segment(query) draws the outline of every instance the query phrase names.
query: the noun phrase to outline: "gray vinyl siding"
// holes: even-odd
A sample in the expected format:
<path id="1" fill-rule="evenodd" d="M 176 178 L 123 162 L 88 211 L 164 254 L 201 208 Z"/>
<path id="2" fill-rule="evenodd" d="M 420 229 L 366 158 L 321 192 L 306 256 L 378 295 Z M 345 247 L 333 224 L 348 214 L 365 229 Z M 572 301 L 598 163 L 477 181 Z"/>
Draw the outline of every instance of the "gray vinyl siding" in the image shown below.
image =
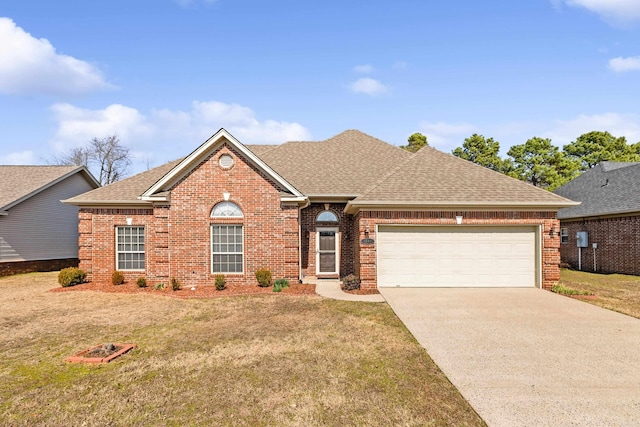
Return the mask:
<path id="1" fill-rule="evenodd" d="M 60 200 L 70 198 L 88 191 L 93 188 L 80 173 L 76 173 L 8 210 L 8 216 L 0 216 L 0 262 L 25 261 L 74 258 L 78 257 L 78 207 L 62 204 Z"/>

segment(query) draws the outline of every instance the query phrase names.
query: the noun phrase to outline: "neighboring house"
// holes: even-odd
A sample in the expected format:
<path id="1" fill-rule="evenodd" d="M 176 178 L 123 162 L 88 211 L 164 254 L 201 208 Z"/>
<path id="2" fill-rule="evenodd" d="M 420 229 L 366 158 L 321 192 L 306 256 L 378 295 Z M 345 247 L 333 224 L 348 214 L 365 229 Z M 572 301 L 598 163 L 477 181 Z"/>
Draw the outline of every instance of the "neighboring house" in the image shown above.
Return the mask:
<path id="1" fill-rule="evenodd" d="M 275 277 L 298 281 L 316 278 L 339 278 L 351 273 L 361 277 L 363 289 L 390 286 L 494 286 L 549 287 L 559 279 L 559 225 L 556 211 L 575 202 L 426 146 L 415 155 L 353 129 L 321 142 L 290 142 L 275 146 L 243 145 L 223 128 L 187 157 L 65 201 L 80 208 L 80 265 L 94 281 L 109 281 L 113 270 L 123 270 L 128 281 L 144 275 L 150 283 L 167 282 L 174 277 L 186 286 L 213 285 L 215 273 L 224 274 L 229 283 L 255 284 L 254 272 L 261 267 L 269 268 Z"/>
<path id="2" fill-rule="evenodd" d="M 561 257 L 563 262 L 569 264 L 572 268 L 605 273 L 619 273 L 640 275 L 640 190 L 640 163 L 602 162 L 585 172 L 577 178 L 555 190 L 556 194 L 581 202 L 578 206 L 561 209 L 559 213 L 562 234 Z M 582 248 L 578 249 L 577 234 L 586 231 L 586 239 Z"/>
<path id="3" fill-rule="evenodd" d="M 2 166 L 0 168 L 0 276 L 35 271 L 50 271 L 78 264 L 78 208 L 61 203 L 61 199 L 66 199 L 99 187 L 98 183 L 84 167 L 72 166 Z"/>

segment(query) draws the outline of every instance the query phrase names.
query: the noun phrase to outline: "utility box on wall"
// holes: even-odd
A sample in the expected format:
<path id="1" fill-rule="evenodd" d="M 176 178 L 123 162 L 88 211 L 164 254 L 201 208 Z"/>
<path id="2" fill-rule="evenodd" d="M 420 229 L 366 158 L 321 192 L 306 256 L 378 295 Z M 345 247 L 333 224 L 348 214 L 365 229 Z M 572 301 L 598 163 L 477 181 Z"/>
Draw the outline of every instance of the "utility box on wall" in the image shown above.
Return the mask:
<path id="1" fill-rule="evenodd" d="M 584 231 L 580 231 L 582 232 L 577 232 L 576 236 L 577 242 L 577 247 L 582 248 L 587 248 L 588 246 L 588 232 Z"/>

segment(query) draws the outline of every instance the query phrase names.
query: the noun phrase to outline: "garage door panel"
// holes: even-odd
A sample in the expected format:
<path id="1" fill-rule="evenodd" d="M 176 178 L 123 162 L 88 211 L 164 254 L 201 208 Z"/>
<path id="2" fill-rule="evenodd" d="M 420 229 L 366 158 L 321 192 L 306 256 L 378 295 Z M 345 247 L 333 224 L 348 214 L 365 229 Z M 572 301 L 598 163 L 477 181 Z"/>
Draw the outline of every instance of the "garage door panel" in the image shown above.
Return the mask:
<path id="1" fill-rule="evenodd" d="M 379 287 L 392 286 L 417 287 L 534 287 L 536 282 L 536 229 L 532 227 L 484 227 L 380 226 L 377 237 L 378 267 L 378 283 Z"/>

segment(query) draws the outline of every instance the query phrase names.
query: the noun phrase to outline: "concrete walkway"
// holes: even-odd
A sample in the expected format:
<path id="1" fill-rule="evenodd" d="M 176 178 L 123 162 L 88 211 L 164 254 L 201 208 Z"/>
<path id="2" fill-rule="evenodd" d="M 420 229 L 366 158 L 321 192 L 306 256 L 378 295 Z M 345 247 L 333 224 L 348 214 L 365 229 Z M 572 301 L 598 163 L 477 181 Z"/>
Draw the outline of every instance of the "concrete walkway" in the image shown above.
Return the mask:
<path id="1" fill-rule="evenodd" d="M 378 294 L 366 295 L 361 295 L 346 293 L 340 287 L 340 282 L 336 280 L 318 279 L 308 282 L 316 285 L 316 293 L 321 296 L 328 298 L 340 300 L 350 301 L 373 302 L 384 302 L 385 300 L 382 295 Z"/>
<path id="2" fill-rule="evenodd" d="M 387 288 L 379 290 L 399 317 L 442 370 L 489 426 L 640 426 L 640 320 L 549 292 L 537 289 L 414 289 Z"/>

